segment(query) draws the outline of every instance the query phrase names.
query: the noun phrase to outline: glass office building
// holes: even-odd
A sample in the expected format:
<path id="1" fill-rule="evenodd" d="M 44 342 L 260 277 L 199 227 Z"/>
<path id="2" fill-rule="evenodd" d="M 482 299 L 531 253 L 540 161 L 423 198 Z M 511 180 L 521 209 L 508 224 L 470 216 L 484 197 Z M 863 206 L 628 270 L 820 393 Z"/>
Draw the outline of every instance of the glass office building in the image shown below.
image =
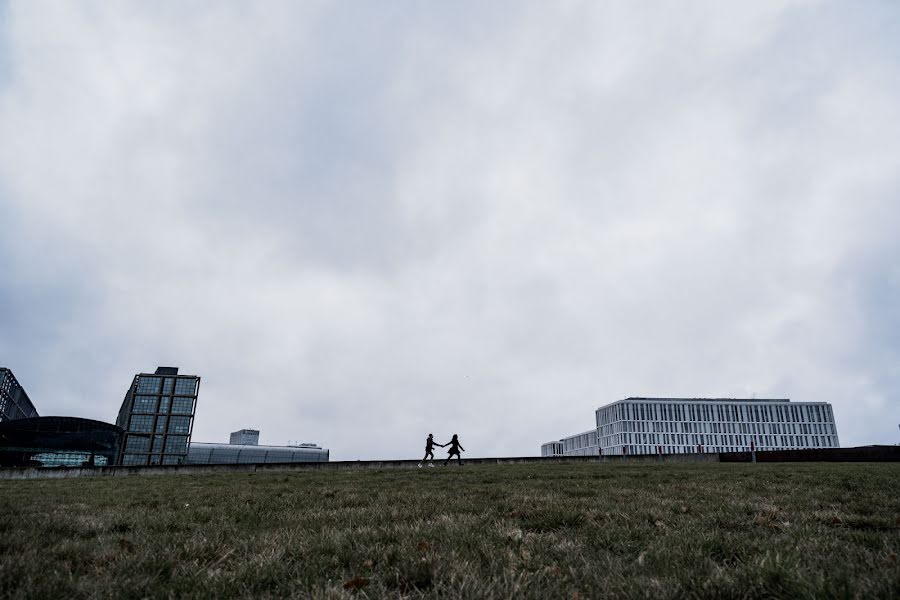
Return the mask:
<path id="1" fill-rule="evenodd" d="M 40 416 L 28 396 L 13 374 L 11 370 L 5 367 L 0 367 L 0 422 L 11 420 L 32 418 Z"/>
<path id="2" fill-rule="evenodd" d="M 116 424 L 125 431 L 120 455 L 119 465 L 134 465 L 182 464 L 186 462 L 198 394 L 200 378 L 193 375 L 179 375 L 176 367 L 159 367 L 154 374 L 141 373 L 135 376 L 121 407 Z"/>
<path id="3" fill-rule="evenodd" d="M 0 467 L 69 467 L 114 465 L 117 460 L 123 435 L 122 429 L 112 424 L 86 419 L 70 417 L 38 417 L 32 418 L 11 420 L 0 423 Z"/>

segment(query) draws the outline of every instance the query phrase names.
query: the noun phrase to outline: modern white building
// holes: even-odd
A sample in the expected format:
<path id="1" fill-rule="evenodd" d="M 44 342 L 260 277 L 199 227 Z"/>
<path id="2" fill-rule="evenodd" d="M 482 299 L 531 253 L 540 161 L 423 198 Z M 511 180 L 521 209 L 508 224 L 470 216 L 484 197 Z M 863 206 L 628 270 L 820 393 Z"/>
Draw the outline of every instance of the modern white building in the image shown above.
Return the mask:
<path id="1" fill-rule="evenodd" d="M 597 428 L 592 430 L 564 438 L 558 441 L 550 442 L 542 445 L 541 450 L 541 456 L 595 456 L 599 454 L 599 441 Z"/>
<path id="2" fill-rule="evenodd" d="M 738 452 L 750 450 L 752 445 L 759 451 L 813 448 L 832 448 L 840 447 L 832 409 L 829 403 L 798 403 L 783 399 L 679 398 L 653 398 L 631 397 L 612 403 L 595 410 L 597 444 L 590 453 L 590 444 L 581 445 L 585 433 L 542 445 L 542 456 L 590 454 L 616 455 Z"/>

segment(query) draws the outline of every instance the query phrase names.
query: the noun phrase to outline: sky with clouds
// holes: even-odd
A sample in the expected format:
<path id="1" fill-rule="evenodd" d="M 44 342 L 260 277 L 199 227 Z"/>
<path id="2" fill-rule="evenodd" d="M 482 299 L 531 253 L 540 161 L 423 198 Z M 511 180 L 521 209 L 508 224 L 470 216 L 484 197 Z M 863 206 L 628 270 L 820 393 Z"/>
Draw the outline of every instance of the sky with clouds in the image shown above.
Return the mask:
<path id="1" fill-rule="evenodd" d="M 202 378 L 193 440 L 226 441 L 230 430 L 260 428 L 262 443 L 317 442 L 331 449 L 332 460 L 417 457 L 428 431 L 441 440 L 456 432 L 472 456 L 535 455 L 544 442 L 591 428 L 596 407 L 627 396 L 779 397 L 832 403 L 843 446 L 900 441 L 900 5 L 892 1 L 633 2 L 275 2 L 66 2 L 0 1 L 0 365 L 11 367 L 43 415 L 71 415 L 113 421 L 133 374 L 169 364 Z"/>

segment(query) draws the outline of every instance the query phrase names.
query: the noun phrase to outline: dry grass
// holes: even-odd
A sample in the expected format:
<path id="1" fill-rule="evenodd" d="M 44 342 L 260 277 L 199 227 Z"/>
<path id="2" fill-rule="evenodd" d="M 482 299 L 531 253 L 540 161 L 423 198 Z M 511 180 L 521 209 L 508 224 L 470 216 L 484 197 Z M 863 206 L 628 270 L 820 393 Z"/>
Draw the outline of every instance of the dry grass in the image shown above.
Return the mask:
<path id="1" fill-rule="evenodd" d="M 0 482 L 0 596 L 15 598 L 251 597 L 601 598 L 900 598 L 900 464 L 668 465 L 575 465 L 493 466 L 413 470 L 303 472 L 280 474 L 148 477 Z"/>

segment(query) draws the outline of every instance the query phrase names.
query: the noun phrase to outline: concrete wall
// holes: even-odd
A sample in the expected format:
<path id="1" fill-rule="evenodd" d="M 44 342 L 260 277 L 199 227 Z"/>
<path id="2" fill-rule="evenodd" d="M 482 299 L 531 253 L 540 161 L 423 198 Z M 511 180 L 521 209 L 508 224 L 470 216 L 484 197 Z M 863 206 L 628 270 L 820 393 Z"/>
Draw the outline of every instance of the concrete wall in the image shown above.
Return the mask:
<path id="1" fill-rule="evenodd" d="M 827 448 L 763 451 L 757 452 L 757 462 L 900 462 L 900 446 L 866 446 L 851 448 Z M 720 454 L 720 462 L 752 462 L 751 452 L 734 452 Z"/>
<path id="2" fill-rule="evenodd" d="M 0 480 L 40 479 L 82 477 L 123 477 L 135 475 L 193 475 L 229 473 L 284 472 L 315 470 L 392 469 L 417 469 L 418 460 L 382 460 L 308 463 L 221 465 L 126 466 L 58 468 L 0 468 Z M 750 453 L 641 455 L 629 456 L 571 456 L 535 457 L 470 458 L 464 461 L 466 466 L 518 464 L 626 463 L 633 464 L 750 462 Z M 872 446 L 870 447 L 766 452 L 757 452 L 757 462 L 855 461 L 878 462 L 900 462 L 900 446 Z M 458 468 L 454 463 L 445 468 Z"/>
<path id="3" fill-rule="evenodd" d="M 383 460 L 379 461 L 353 461 L 310 463 L 220 465 L 117 466 L 101 467 L 43 468 L 10 468 L 0 469 L 0 480 L 87 477 L 120 477 L 136 475 L 189 475 L 235 473 L 303 471 L 308 470 L 387 469 L 417 469 L 418 460 Z M 464 460 L 465 466 L 514 464 L 597 463 L 629 462 L 634 463 L 687 462 L 718 462 L 718 454 L 695 454 L 693 455 L 633 456 L 626 457 L 618 456 L 602 457 L 592 456 L 474 458 Z M 459 468 L 452 463 L 447 468 Z"/>

